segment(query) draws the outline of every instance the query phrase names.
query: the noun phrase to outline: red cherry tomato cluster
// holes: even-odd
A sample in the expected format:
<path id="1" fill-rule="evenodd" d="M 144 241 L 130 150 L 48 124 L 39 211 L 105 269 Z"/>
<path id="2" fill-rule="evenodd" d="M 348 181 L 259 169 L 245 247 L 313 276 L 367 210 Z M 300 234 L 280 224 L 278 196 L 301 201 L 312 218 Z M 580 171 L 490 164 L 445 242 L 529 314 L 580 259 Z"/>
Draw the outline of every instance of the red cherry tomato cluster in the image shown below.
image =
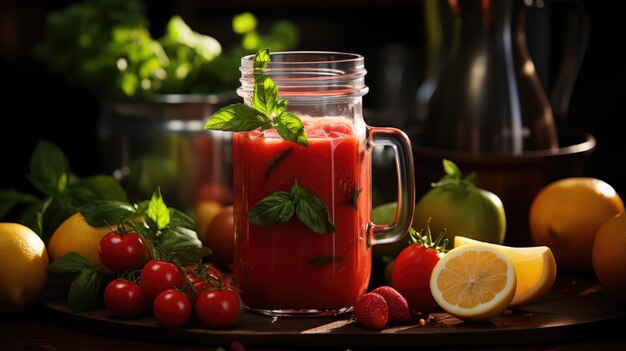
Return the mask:
<path id="1" fill-rule="evenodd" d="M 200 264 L 183 267 L 174 263 L 152 259 L 141 268 L 145 256 L 143 242 L 138 234 L 110 232 L 101 239 L 99 246 L 99 256 L 105 267 L 115 272 L 120 272 L 122 277 L 109 282 L 104 292 L 104 300 L 107 310 L 114 316 L 122 318 L 131 318 L 142 314 L 152 303 L 152 313 L 160 325 L 167 327 L 181 327 L 191 320 L 194 310 L 199 320 L 210 327 L 224 327 L 234 324 L 237 320 L 241 306 L 238 293 L 233 289 L 230 283 L 220 271 L 212 265 Z"/>

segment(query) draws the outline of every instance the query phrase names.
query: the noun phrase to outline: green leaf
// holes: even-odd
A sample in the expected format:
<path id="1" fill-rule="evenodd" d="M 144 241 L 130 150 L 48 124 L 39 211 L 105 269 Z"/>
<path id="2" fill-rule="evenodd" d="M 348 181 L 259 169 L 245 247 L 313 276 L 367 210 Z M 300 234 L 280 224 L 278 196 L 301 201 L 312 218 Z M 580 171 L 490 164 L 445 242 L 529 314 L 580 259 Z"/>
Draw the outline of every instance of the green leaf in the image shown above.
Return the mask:
<path id="1" fill-rule="evenodd" d="M 247 216 L 249 222 L 258 226 L 265 227 L 275 224 L 287 222 L 293 215 L 295 211 L 295 208 L 292 196 L 286 192 L 282 191 L 280 192 L 276 192 L 266 197 L 257 203 L 248 211 Z"/>
<path id="2" fill-rule="evenodd" d="M 253 61 L 253 68 L 256 70 L 265 70 L 267 66 L 267 63 L 270 62 L 270 49 L 268 48 L 263 48 L 265 49 L 260 49 L 255 55 Z"/>
<path id="3" fill-rule="evenodd" d="M 288 100 L 280 97 L 274 106 L 273 113 L 277 116 L 278 116 L 283 113 L 286 109 L 288 105 Z"/>
<path id="4" fill-rule="evenodd" d="M 14 206 L 23 204 L 28 205 L 36 204 L 39 200 L 38 198 L 32 195 L 20 192 L 13 189 L 7 189 L 5 190 L 0 190 L 0 219 L 4 217 Z"/>
<path id="5" fill-rule="evenodd" d="M 76 212 L 76 207 L 74 206 L 68 193 L 62 193 L 48 198 L 44 203 L 38 215 L 41 215 L 41 218 L 38 218 L 38 222 L 41 221 L 41 229 L 42 227 L 41 236 L 43 241 L 46 242 L 51 237 L 54 232 L 61 224 L 65 220 Z"/>
<path id="6" fill-rule="evenodd" d="M 113 177 L 106 175 L 97 175 L 92 177 L 83 178 L 76 182 L 70 185 L 70 191 L 73 197 L 82 200 L 81 204 L 95 199 L 102 200 L 114 200 L 128 202 L 128 198 L 126 193 L 119 183 Z"/>
<path id="7" fill-rule="evenodd" d="M 267 116 L 271 116 L 274 111 L 277 102 L 279 98 L 278 94 L 278 90 L 274 82 L 270 77 L 263 75 L 255 79 L 254 89 L 252 103 L 253 108 L 257 111 Z"/>
<path id="8" fill-rule="evenodd" d="M 48 271 L 53 274 L 67 275 L 70 274 L 77 274 L 84 270 L 91 270 L 95 268 L 82 256 L 74 252 L 71 252 L 51 262 L 48 267 Z"/>
<path id="9" fill-rule="evenodd" d="M 210 118 L 205 125 L 203 129 L 229 131 L 249 131 L 261 127 L 272 127 L 268 118 L 260 114 L 252 108 L 244 104 L 240 103 L 227 106 L 220 109 L 214 114 Z"/>
<path id="10" fill-rule="evenodd" d="M 169 210 L 165 204 L 161 195 L 160 188 L 157 188 L 153 194 L 150 202 L 148 210 L 148 214 L 149 218 L 153 220 L 157 225 L 158 229 L 162 229 L 166 227 L 170 222 L 170 214 Z"/>
<path id="11" fill-rule="evenodd" d="M 283 139 L 291 141 L 303 146 L 308 146 L 308 142 L 306 134 L 302 122 L 299 117 L 294 114 L 288 112 L 284 112 L 277 116 L 274 121 L 276 130 Z"/>
<path id="12" fill-rule="evenodd" d="M 174 228 L 175 227 L 180 227 L 195 230 L 196 226 L 195 220 L 191 217 L 185 213 L 174 208 L 170 207 L 169 209 L 170 213 L 170 222 L 169 226 Z"/>
<path id="13" fill-rule="evenodd" d="M 85 218 L 88 224 L 92 226 L 97 227 L 108 225 L 114 227 L 121 222 L 122 222 L 135 216 L 135 208 L 129 204 L 121 201 L 103 200 L 95 200 L 82 205 L 77 209 Z"/>
<path id="14" fill-rule="evenodd" d="M 36 146 L 31 158 L 30 165 L 30 172 L 29 179 L 36 188 L 46 195 L 51 196 L 65 191 L 69 180 L 69 164 L 67 159 L 59 147 L 53 144 L 45 141 L 40 141 Z"/>
<path id="15" fill-rule="evenodd" d="M 167 255 L 171 255 L 182 263 L 192 263 L 196 262 L 201 258 L 210 254 L 212 252 L 207 248 L 202 246 L 202 242 L 198 238 L 197 233 L 191 229 L 180 227 L 168 227 L 163 230 L 159 238 L 157 246 L 161 252 Z"/>
<path id="16" fill-rule="evenodd" d="M 296 214 L 299 220 L 303 223 L 310 229 L 317 233 L 322 234 L 332 233 L 336 230 L 334 225 L 329 218 L 329 211 L 327 206 L 323 200 L 309 192 L 307 189 L 301 187 L 296 183 L 292 192 L 297 193 L 298 200 L 296 206 Z"/>
<path id="17" fill-rule="evenodd" d="M 31 229 L 41 237 L 45 244 L 47 244 L 47 238 L 44 238 L 43 233 L 42 224 L 39 219 L 42 217 L 40 212 L 44 204 L 44 200 L 41 200 L 36 203 L 29 206 L 22 212 L 18 218 L 18 223 L 21 223 Z"/>
<path id="18" fill-rule="evenodd" d="M 454 162 L 444 159 L 442 161 L 444 171 L 448 176 L 456 178 L 460 178 L 461 177 L 461 173 L 459 169 Z"/>
<path id="19" fill-rule="evenodd" d="M 68 304 L 71 312 L 76 312 L 87 311 L 95 308 L 98 301 L 100 287 L 102 283 L 102 275 L 100 271 L 93 269 L 84 269 L 72 283 L 69 289 L 68 298 Z"/>

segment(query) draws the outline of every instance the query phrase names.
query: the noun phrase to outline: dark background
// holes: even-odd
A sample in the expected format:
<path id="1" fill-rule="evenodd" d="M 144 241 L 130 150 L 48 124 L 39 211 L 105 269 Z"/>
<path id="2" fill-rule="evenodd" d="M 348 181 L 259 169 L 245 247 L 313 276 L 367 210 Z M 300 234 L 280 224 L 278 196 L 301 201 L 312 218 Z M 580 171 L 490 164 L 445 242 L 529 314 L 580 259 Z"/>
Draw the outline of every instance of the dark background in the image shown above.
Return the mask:
<path id="1" fill-rule="evenodd" d="M 425 75 L 423 1 L 403 0 L 367 1 L 348 0 L 284 1 L 170 1 L 147 1 L 146 6 L 153 37 L 161 36 L 165 24 L 172 14 L 179 13 L 194 30 L 211 35 L 227 46 L 237 39 L 230 29 L 231 16 L 249 10 L 258 17 L 262 29 L 276 19 L 289 19 L 299 28 L 301 37 L 298 50 L 336 50 L 364 54 L 369 73 L 366 80 L 371 92 L 365 97 L 366 117 L 383 123 L 407 128 L 416 123 L 415 94 Z M 51 11 L 64 9 L 72 1 L 18 0 L 3 0 L 0 4 L 0 75 L 3 87 L 1 95 L 0 156 L 2 167 L 0 174 L 0 188 L 16 188 L 26 191 L 30 190 L 26 176 L 30 155 L 37 141 L 45 139 L 58 144 L 68 156 L 73 172 L 79 175 L 90 175 L 100 171 L 98 155 L 101 149 L 106 152 L 107 145 L 99 145 L 96 134 L 100 110 L 99 100 L 82 87 L 69 84 L 67 79 L 50 73 L 43 64 L 32 58 L 32 48 L 43 36 L 45 16 Z M 613 2 L 582 0 L 588 12 L 590 23 L 589 42 L 571 100 L 567 125 L 577 130 L 589 132 L 597 138 L 597 147 L 586 163 L 585 174 L 605 180 L 626 197 L 626 178 L 622 170 L 626 164 L 626 138 L 622 123 L 626 75 L 626 59 L 617 52 L 624 49 L 623 11 Z M 531 9 L 528 14 L 528 42 L 544 87 L 549 90 L 553 81 L 558 54 L 545 50 L 559 45 L 559 29 L 563 24 L 555 7 L 548 6 L 543 9 Z M 402 69 L 401 89 L 395 92 L 386 86 L 390 68 Z"/>

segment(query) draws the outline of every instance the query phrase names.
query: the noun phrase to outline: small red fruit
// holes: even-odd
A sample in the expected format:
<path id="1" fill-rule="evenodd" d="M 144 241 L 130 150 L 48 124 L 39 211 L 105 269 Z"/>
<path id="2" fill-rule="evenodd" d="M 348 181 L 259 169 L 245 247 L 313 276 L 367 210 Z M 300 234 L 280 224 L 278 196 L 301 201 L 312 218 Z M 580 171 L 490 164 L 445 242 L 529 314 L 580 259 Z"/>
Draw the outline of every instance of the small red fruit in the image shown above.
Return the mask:
<path id="1" fill-rule="evenodd" d="M 134 233 L 130 233 L 120 234 L 116 232 L 109 232 L 100 239 L 98 250 L 99 257 L 105 267 L 115 272 L 131 271 L 138 268 L 142 262 L 144 257 L 144 246 L 140 236 Z"/>
<path id="2" fill-rule="evenodd" d="M 172 288 L 162 291 L 156 298 L 153 305 L 153 313 L 156 320 L 164 327 L 178 327 L 187 323 L 190 319 L 192 315 L 192 304 L 188 297 L 183 293 L 175 289 Z"/>
<path id="3" fill-rule="evenodd" d="M 368 328 L 380 330 L 386 326 L 388 319 L 389 309 L 386 301 L 381 295 L 373 293 L 366 293 L 357 300 L 354 311 L 354 315 L 358 324 Z"/>
<path id="4" fill-rule="evenodd" d="M 381 286 L 370 292 L 381 295 L 385 300 L 388 306 L 389 312 L 388 318 L 389 322 L 405 322 L 410 320 L 411 318 L 407 301 L 398 291 L 393 288 L 389 286 Z"/>

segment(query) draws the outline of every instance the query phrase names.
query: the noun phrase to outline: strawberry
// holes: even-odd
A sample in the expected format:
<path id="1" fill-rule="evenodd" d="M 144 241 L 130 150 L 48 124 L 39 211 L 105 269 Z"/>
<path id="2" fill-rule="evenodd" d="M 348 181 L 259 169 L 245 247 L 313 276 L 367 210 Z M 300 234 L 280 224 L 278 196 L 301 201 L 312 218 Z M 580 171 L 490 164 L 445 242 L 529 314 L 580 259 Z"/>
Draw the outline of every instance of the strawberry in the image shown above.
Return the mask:
<path id="1" fill-rule="evenodd" d="M 354 315 L 358 324 L 371 329 L 382 329 L 387 325 L 389 309 L 387 303 L 381 295 L 372 293 L 366 293 L 357 300 L 354 311 Z"/>
<path id="2" fill-rule="evenodd" d="M 388 286 L 381 286 L 371 291 L 373 293 L 381 295 L 385 300 L 388 306 L 389 314 L 388 318 L 390 322 L 405 322 L 410 320 L 411 318 L 407 301 L 399 292 L 392 287 Z"/>

